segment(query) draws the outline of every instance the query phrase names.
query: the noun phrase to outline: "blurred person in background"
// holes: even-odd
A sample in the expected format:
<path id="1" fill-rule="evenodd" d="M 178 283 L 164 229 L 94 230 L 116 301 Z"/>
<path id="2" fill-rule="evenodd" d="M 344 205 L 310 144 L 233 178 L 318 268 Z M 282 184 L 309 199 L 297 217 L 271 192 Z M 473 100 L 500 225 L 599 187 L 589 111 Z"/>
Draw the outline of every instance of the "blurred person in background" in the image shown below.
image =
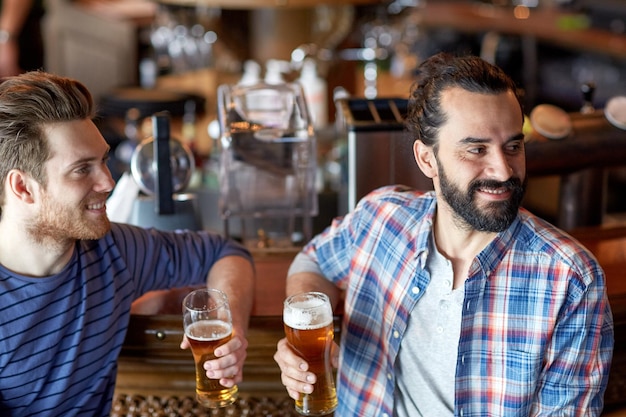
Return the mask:
<path id="1" fill-rule="evenodd" d="M 42 69 L 44 65 L 44 49 L 41 25 L 41 21 L 44 15 L 44 0 L 0 0 L 0 78 L 18 74 L 26 71 Z"/>

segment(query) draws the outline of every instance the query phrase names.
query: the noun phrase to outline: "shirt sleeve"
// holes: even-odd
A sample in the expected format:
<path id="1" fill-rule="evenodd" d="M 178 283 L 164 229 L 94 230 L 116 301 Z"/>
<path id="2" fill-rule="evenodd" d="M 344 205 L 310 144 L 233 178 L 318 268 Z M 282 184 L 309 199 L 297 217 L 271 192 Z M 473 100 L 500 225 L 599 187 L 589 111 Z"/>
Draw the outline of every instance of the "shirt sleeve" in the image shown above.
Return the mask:
<path id="1" fill-rule="evenodd" d="M 323 276 L 323 273 L 316 261 L 306 254 L 302 253 L 298 253 L 292 262 L 288 271 L 288 276 L 298 273 L 306 272 L 309 273 L 315 273 Z"/>
<path id="2" fill-rule="evenodd" d="M 219 234 L 203 231 L 162 231 L 154 229 L 145 229 L 127 225 L 113 225 L 112 235 L 133 278 L 139 295 L 152 290 L 165 289 L 202 284 L 206 281 L 209 271 L 218 260 L 228 256 L 240 256 L 252 261 L 251 253 L 240 244 Z"/>
<path id="3" fill-rule="evenodd" d="M 583 416 L 598 416 L 602 413 L 604 392 L 607 385 L 614 341 L 612 313 L 604 287 L 604 275 L 598 266 L 590 269 L 596 277 L 583 289 L 575 285 L 570 292 L 570 300 L 561 313 L 552 338 L 546 358 L 546 365 L 539 383 L 538 397 L 531 415 L 562 415 Z"/>

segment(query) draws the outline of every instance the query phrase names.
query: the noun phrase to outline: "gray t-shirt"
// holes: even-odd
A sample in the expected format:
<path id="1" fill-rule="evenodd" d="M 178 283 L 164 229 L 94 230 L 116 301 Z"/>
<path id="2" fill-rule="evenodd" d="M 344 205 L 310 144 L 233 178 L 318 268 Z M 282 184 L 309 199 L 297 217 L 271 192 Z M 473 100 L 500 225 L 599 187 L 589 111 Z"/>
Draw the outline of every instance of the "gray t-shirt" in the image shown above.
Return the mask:
<path id="1" fill-rule="evenodd" d="M 431 275 L 431 282 L 410 315 L 407 330 L 401 344 L 395 366 L 396 378 L 395 405 L 394 416 L 399 417 L 434 416 L 441 417 L 454 415 L 455 374 L 464 294 L 463 286 L 453 289 L 453 271 L 451 262 L 437 251 L 434 240 L 431 236 L 426 268 Z"/>

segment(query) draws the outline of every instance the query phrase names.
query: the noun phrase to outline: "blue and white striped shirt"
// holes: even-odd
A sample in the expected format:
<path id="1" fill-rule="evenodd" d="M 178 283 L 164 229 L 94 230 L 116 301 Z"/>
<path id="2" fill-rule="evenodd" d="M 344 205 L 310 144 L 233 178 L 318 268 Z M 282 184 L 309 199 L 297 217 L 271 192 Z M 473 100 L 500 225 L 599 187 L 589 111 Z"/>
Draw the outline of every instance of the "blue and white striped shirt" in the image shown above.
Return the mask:
<path id="1" fill-rule="evenodd" d="M 213 263 L 224 256 L 233 255 L 250 256 L 246 249 L 215 234 L 162 232 L 113 223 L 112 230 L 104 238 L 94 241 L 78 241 L 72 259 L 60 273 L 53 276 L 38 278 L 18 276 L 0 265 L 0 417 L 17 416 L 109 416 L 117 369 L 116 363 L 126 334 L 132 301 L 148 291 L 204 283 Z"/>

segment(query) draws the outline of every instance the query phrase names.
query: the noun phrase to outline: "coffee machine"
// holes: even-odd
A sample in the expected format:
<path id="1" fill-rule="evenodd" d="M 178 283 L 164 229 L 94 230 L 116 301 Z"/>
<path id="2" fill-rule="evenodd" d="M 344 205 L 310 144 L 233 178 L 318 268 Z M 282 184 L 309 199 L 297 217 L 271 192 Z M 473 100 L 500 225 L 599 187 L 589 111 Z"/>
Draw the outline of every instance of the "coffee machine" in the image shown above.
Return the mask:
<path id="1" fill-rule="evenodd" d="M 130 165 L 132 177 L 138 185 L 141 193 L 133 203 L 129 223 L 143 227 L 152 227 L 163 230 L 171 230 L 184 229 L 199 230 L 203 228 L 201 217 L 196 196 L 192 193 L 184 192 L 189 183 L 194 170 L 194 156 L 187 146 L 178 140 L 170 136 L 170 118 L 168 112 L 160 112 L 151 116 L 153 136 L 143 140 L 135 149 L 132 156 Z"/>

